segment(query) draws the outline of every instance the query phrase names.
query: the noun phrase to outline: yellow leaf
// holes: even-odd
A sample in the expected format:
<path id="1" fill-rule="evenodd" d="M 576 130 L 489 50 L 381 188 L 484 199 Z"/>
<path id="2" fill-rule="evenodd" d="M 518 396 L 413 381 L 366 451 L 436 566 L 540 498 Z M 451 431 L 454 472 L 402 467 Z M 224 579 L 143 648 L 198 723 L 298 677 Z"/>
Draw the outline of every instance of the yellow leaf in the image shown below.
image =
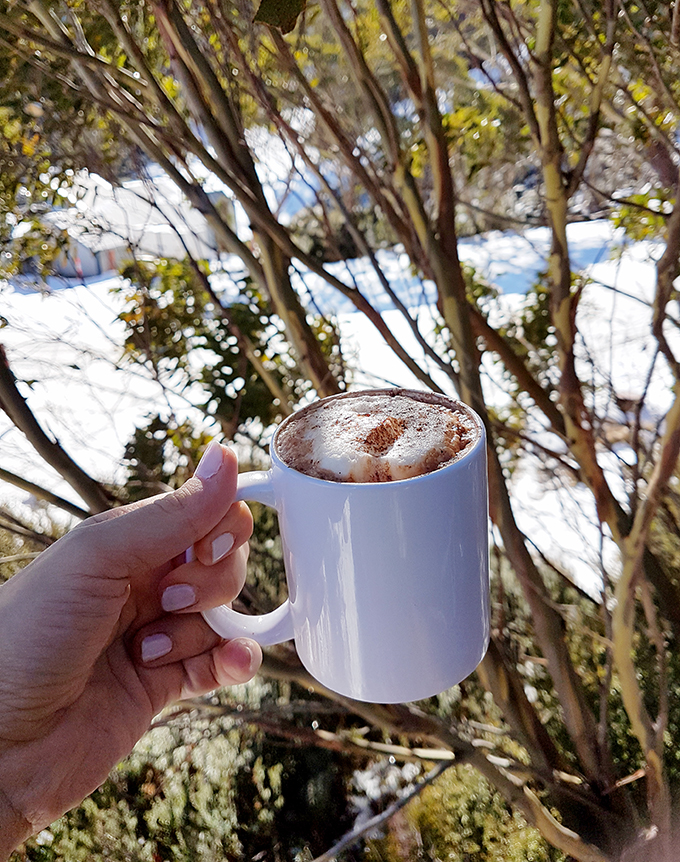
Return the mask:
<path id="1" fill-rule="evenodd" d="M 37 133 L 30 138 L 23 136 L 21 140 L 22 148 L 22 153 L 28 156 L 32 156 L 35 154 L 40 137 Z"/>

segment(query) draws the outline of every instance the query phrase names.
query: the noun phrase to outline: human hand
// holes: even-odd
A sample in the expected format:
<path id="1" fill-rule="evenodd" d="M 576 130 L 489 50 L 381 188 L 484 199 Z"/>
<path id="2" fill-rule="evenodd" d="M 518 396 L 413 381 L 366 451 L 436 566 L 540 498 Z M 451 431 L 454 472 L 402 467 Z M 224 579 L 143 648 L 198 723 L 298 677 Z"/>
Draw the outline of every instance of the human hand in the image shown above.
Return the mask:
<path id="1" fill-rule="evenodd" d="M 249 680 L 261 664 L 261 647 L 245 638 L 224 642 L 204 623 L 199 611 L 232 600 L 243 588 L 252 518 L 246 504 L 234 503 L 238 463 L 233 453 L 215 442 L 209 446 L 193 478 L 177 491 L 88 518 L 0 588 L 0 860 L 27 837 L 51 823 L 99 786 L 116 763 L 128 754 L 161 708 L 178 699 Z M 196 560 L 184 563 L 184 549 L 194 545 Z"/>

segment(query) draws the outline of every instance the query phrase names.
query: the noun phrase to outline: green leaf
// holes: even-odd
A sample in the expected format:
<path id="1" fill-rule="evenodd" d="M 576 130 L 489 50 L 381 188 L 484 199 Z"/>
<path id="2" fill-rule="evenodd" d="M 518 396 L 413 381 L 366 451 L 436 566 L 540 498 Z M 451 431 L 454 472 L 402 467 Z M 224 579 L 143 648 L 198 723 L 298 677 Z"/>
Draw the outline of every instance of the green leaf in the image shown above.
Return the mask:
<path id="1" fill-rule="evenodd" d="M 306 0 L 262 0 L 253 21 L 259 23 L 263 23 L 281 30 L 284 34 L 293 30 L 297 22 L 299 15 L 304 11 L 306 4 Z"/>

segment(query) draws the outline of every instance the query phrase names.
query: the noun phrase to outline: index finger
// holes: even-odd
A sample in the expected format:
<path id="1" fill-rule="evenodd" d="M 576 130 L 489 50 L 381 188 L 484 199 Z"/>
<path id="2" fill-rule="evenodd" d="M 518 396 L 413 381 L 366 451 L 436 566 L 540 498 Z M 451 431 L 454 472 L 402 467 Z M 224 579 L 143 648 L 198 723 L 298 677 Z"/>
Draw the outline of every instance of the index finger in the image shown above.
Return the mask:
<path id="1" fill-rule="evenodd" d="M 210 532 L 225 516 L 234 500 L 238 469 L 236 455 L 230 450 L 214 441 L 207 450 L 194 476 L 177 490 L 93 516 L 76 527 L 72 532 L 86 539 L 89 552 L 96 557 L 100 565 L 102 561 L 117 569 L 117 578 L 121 573 L 121 568 L 131 574 L 140 570 L 148 571 L 169 562 Z"/>

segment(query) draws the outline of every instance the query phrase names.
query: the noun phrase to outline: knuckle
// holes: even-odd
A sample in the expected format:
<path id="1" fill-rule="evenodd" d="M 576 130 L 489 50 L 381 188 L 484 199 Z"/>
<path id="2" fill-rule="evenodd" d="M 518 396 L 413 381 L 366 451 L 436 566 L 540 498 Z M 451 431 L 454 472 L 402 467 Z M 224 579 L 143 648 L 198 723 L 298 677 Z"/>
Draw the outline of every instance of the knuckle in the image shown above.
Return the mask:
<path id="1" fill-rule="evenodd" d="M 158 513 L 165 517 L 173 519 L 180 517 L 189 526 L 192 531 L 200 531 L 202 520 L 202 513 L 196 511 L 196 507 L 189 505 L 189 495 L 181 488 L 176 491 L 157 497 L 151 504 Z"/>
<path id="2" fill-rule="evenodd" d="M 237 513 L 240 529 L 249 537 L 252 533 L 254 526 L 254 520 L 251 510 L 245 502 L 239 502 L 234 505 L 237 507 Z"/>
<path id="3" fill-rule="evenodd" d="M 248 545 L 243 545 L 221 563 L 211 590 L 211 598 L 223 603 L 232 601 L 241 591 L 246 579 L 246 565 L 248 554 Z"/>
<path id="4" fill-rule="evenodd" d="M 172 515 L 182 511 L 186 508 L 186 495 L 182 493 L 182 488 L 177 491 L 171 492 L 157 497 L 152 501 L 151 505 L 160 512 L 167 515 Z"/>

